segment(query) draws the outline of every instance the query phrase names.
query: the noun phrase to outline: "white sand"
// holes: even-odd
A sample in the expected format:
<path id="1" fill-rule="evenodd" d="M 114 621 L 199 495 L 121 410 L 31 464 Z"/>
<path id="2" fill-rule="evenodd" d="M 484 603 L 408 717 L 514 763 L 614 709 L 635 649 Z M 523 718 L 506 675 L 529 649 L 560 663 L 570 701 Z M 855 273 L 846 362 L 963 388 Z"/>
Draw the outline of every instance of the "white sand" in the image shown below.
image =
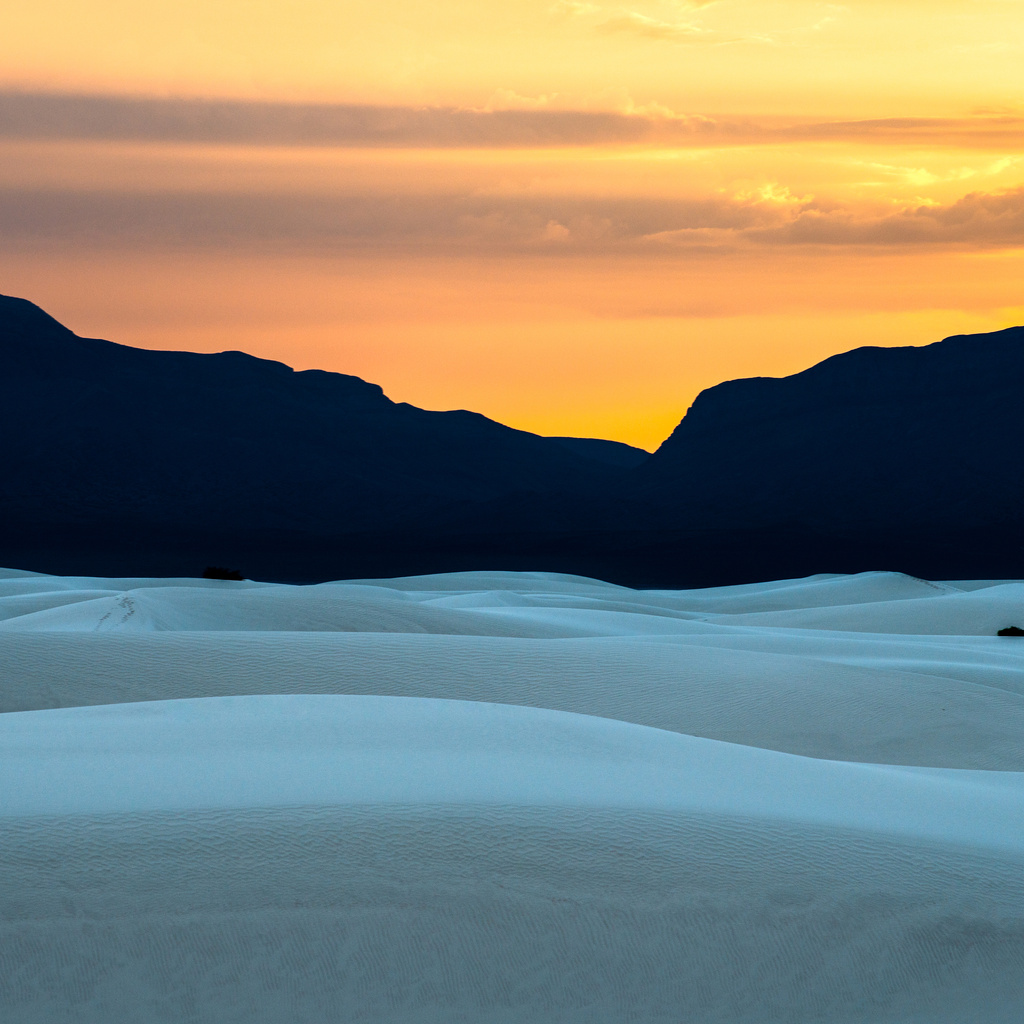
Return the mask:
<path id="1" fill-rule="evenodd" d="M 1024 991 L 1024 641 L 993 636 L 999 627 L 1024 621 L 1024 584 L 993 582 L 935 584 L 883 572 L 691 592 L 636 592 L 589 580 L 544 574 L 477 573 L 304 588 L 213 581 L 68 579 L 0 571 L 0 1017 L 13 1022 L 227 1021 L 576 1022 L 657 1021 L 1018 1022 Z"/>

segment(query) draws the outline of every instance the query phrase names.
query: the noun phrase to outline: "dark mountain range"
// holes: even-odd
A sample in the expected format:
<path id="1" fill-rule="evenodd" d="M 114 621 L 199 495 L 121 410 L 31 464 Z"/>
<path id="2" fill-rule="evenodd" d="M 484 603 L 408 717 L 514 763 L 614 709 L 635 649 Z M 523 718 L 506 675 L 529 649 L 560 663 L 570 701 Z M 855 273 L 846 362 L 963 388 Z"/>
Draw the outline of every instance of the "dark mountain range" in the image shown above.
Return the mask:
<path id="1" fill-rule="evenodd" d="M 1024 577 L 1024 466 L 1018 453 L 1024 420 L 1024 327 L 986 334 L 956 336 L 928 346 L 896 348 L 865 347 L 832 357 L 792 377 L 731 380 L 702 392 L 674 432 L 638 471 L 636 491 L 653 536 L 676 531 L 675 558 L 682 558 L 687 538 L 704 537 L 708 545 L 695 575 L 714 580 L 713 558 L 731 580 L 753 571 L 753 579 L 885 567 L 933 578 Z"/>
<path id="2" fill-rule="evenodd" d="M 939 578 L 1024 576 L 1023 479 L 1017 449 L 1024 388 L 1024 329 L 953 339 L 925 348 L 854 350 L 789 378 L 732 381 L 702 393 L 680 425 L 654 456 L 618 443 L 592 439 L 539 437 L 467 412 L 430 412 L 388 400 L 380 388 L 349 375 L 292 369 L 237 352 L 210 355 L 142 350 L 77 336 L 26 300 L 0 297 L 0 564 L 64 573 L 196 575 L 208 564 L 236 565 L 255 578 L 304 580 L 401 574 L 486 567 L 571 571 L 639 585 L 705 585 L 831 571 L 891 568 Z"/>
<path id="3" fill-rule="evenodd" d="M 700 394 L 686 416 L 645 466 L 645 492 L 684 516 L 689 525 L 740 527 L 798 520 L 817 529 L 885 529 L 896 523 L 957 527 L 1019 524 L 1024 501 L 1024 470 L 1010 453 L 1019 444 L 1024 424 L 1024 327 L 989 334 L 953 337 L 925 347 L 886 348 L 864 347 L 831 358 L 787 378 L 754 378 L 725 382 Z"/>
<path id="4" fill-rule="evenodd" d="M 611 465 L 626 468 L 633 468 L 642 464 L 648 460 L 651 454 L 646 451 L 620 442 L 600 439 L 555 436 L 548 439 L 559 443 L 574 453 Z"/>
<path id="5" fill-rule="evenodd" d="M 0 468 L 0 506 L 8 552 L 20 544 L 63 547 L 70 537 L 79 548 L 134 551 L 143 559 L 164 549 L 171 563 L 195 541 L 210 548 L 248 538 L 239 554 L 285 549 L 294 541 L 386 533 L 395 538 L 479 530 L 536 529 L 585 496 L 598 497 L 623 476 L 636 450 L 613 442 L 547 438 L 509 428 L 470 411 L 432 412 L 389 401 L 380 388 L 355 377 L 315 370 L 296 372 L 285 365 L 234 352 L 211 355 L 143 350 L 77 336 L 28 301 L 0 297 L 0 432 L 6 440 Z"/>

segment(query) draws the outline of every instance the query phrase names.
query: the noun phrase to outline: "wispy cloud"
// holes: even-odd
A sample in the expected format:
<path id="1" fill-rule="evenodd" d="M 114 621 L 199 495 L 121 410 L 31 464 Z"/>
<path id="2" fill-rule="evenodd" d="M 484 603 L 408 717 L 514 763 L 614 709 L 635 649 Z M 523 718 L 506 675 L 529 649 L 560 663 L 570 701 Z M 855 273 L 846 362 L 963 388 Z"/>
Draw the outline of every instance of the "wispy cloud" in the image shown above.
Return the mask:
<path id="1" fill-rule="evenodd" d="M 811 200 L 775 204 L 774 223 L 767 217 L 759 223 L 726 228 L 712 224 L 690 226 L 647 236 L 647 241 L 680 247 L 757 245 L 764 246 L 918 247 L 923 246 L 965 249 L 1024 248 L 1024 188 L 991 193 L 972 192 L 949 204 L 919 203 L 894 212 L 881 214 L 853 207 L 819 205 Z"/>
<path id="2" fill-rule="evenodd" d="M 1014 167 L 1024 163 L 1024 156 L 1002 158 L 980 165 L 953 167 L 937 173 L 924 167 L 888 164 L 875 161 L 854 161 L 854 165 L 862 167 L 874 177 L 857 183 L 859 187 L 875 187 L 884 188 L 893 182 L 897 182 L 921 188 L 941 183 L 958 182 L 981 178 L 997 176 Z"/>
<path id="3" fill-rule="evenodd" d="M 1024 188 L 994 193 L 972 192 L 947 205 L 928 203 L 883 216 L 859 216 L 848 210 L 803 210 L 786 225 L 746 232 L 747 239 L 768 244 L 803 244 L 896 246 L 913 245 L 956 246 L 974 248 L 1024 248 Z"/>
<path id="4" fill-rule="evenodd" d="M 526 110 L 505 104 L 487 109 L 276 103 L 212 100 L 159 99 L 106 96 L 7 93 L 0 93 L 0 137 L 178 142 L 254 145 L 297 145 L 354 147 L 529 147 L 640 143 L 652 137 L 653 118 L 611 112 L 546 109 L 539 103 Z M 675 127 L 686 128 L 685 118 Z"/>
<path id="5" fill-rule="evenodd" d="M 126 249 L 273 251 L 338 254 L 361 252 L 416 254 L 640 254 L 670 256 L 703 249 L 810 246 L 941 247 L 964 250 L 1024 247 L 1024 189 L 970 193 L 949 204 L 917 204 L 892 212 L 823 202 L 811 196 L 794 195 L 774 182 L 742 193 L 687 200 L 527 195 L 429 194 L 332 194 L 89 191 L 0 189 L 0 232 L 7 246 L 63 245 Z"/>
<path id="6" fill-rule="evenodd" d="M 632 11 L 624 11 L 605 18 L 598 22 L 596 26 L 599 31 L 607 33 L 628 33 L 655 39 L 692 42 L 713 35 L 709 30 L 691 22 L 683 21 L 666 21 L 648 16 Z"/>
<path id="7" fill-rule="evenodd" d="M 558 109 L 551 97 L 522 97 L 505 90 L 483 109 L 282 103 L 0 92 L 0 138 L 187 143 L 221 145 L 429 148 L 528 148 L 624 145 L 664 146 L 668 148 L 856 142 L 892 146 L 986 149 L 1018 154 L 1024 129 L 1024 114 L 986 115 L 957 118 L 897 118 L 854 121 L 781 123 L 676 112 L 655 103 L 618 110 Z"/>
<path id="8" fill-rule="evenodd" d="M 195 248 L 206 249 L 259 247 L 340 252 L 363 250 L 514 252 L 559 250 L 610 251 L 632 247 L 653 233 L 690 224 L 737 228 L 776 223 L 754 204 L 736 203 L 721 197 L 692 201 L 574 198 L 562 196 L 491 196 L 461 193 L 321 195 L 284 193 L 144 192 L 0 189 L 0 233 L 7 243 L 60 242 L 120 247 Z"/>
<path id="9" fill-rule="evenodd" d="M 937 117 L 923 118 L 904 117 L 850 121 L 818 122 L 791 126 L 778 131 L 778 135 L 793 141 L 853 141 L 891 145 L 933 146 L 939 148 L 1007 149 L 1016 152 L 1020 151 L 1020 140 L 1024 131 L 1024 115 L 979 115 L 970 117 L 948 118 Z"/>
<path id="10" fill-rule="evenodd" d="M 555 17 L 577 20 L 590 31 L 602 34 L 620 34 L 671 42 L 720 44 L 749 40 L 746 36 L 720 32 L 701 23 L 699 15 L 702 10 L 715 5 L 719 0 L 680 0 L 656 4 L 657 14 L 635 9 L 635 5 L 626 6 L 593 3 L 586 0 L 559 0 L 550 10 Z M 755 37 L 748 37 L 752 41 L 763 41 Z"/>

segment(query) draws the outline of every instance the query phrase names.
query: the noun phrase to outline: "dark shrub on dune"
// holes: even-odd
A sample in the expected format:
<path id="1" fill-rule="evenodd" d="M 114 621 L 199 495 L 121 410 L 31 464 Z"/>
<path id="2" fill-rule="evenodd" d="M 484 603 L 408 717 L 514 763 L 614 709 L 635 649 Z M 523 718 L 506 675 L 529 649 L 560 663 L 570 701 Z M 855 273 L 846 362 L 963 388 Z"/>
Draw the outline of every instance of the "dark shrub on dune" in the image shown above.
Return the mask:
<path id="1" fill-rule="evenodd" d="M 240 581 L 244 581 L 244 578 L 238 569 L 229 569 L 218 566 L 207 566 L 202 575 L 203 579 L 210 579 Z"/>

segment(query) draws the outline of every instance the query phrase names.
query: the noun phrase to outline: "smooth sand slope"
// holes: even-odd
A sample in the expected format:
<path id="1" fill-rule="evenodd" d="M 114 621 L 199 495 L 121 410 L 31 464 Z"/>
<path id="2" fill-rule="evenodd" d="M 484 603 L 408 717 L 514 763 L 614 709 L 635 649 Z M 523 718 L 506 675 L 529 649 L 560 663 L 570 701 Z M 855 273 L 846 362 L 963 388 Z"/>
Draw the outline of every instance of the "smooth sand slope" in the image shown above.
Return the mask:
<path id="1" fill-rule="evenodd" d="M 932 583 L 880 572 L 689 592 L 636 592 L 590 580 L 544 574 L 478 573 L 301 588 L 217 581 L 64 579 L 6 570 L 0 580 L 0 761 L 0 1017 L 19 1022 L 348 1021 L 443 1022 L 1019 1022 L 1024 991 L 1024 640 L 994 636 L 999 627 L 1024 622 L 1024 583 Z"/>

